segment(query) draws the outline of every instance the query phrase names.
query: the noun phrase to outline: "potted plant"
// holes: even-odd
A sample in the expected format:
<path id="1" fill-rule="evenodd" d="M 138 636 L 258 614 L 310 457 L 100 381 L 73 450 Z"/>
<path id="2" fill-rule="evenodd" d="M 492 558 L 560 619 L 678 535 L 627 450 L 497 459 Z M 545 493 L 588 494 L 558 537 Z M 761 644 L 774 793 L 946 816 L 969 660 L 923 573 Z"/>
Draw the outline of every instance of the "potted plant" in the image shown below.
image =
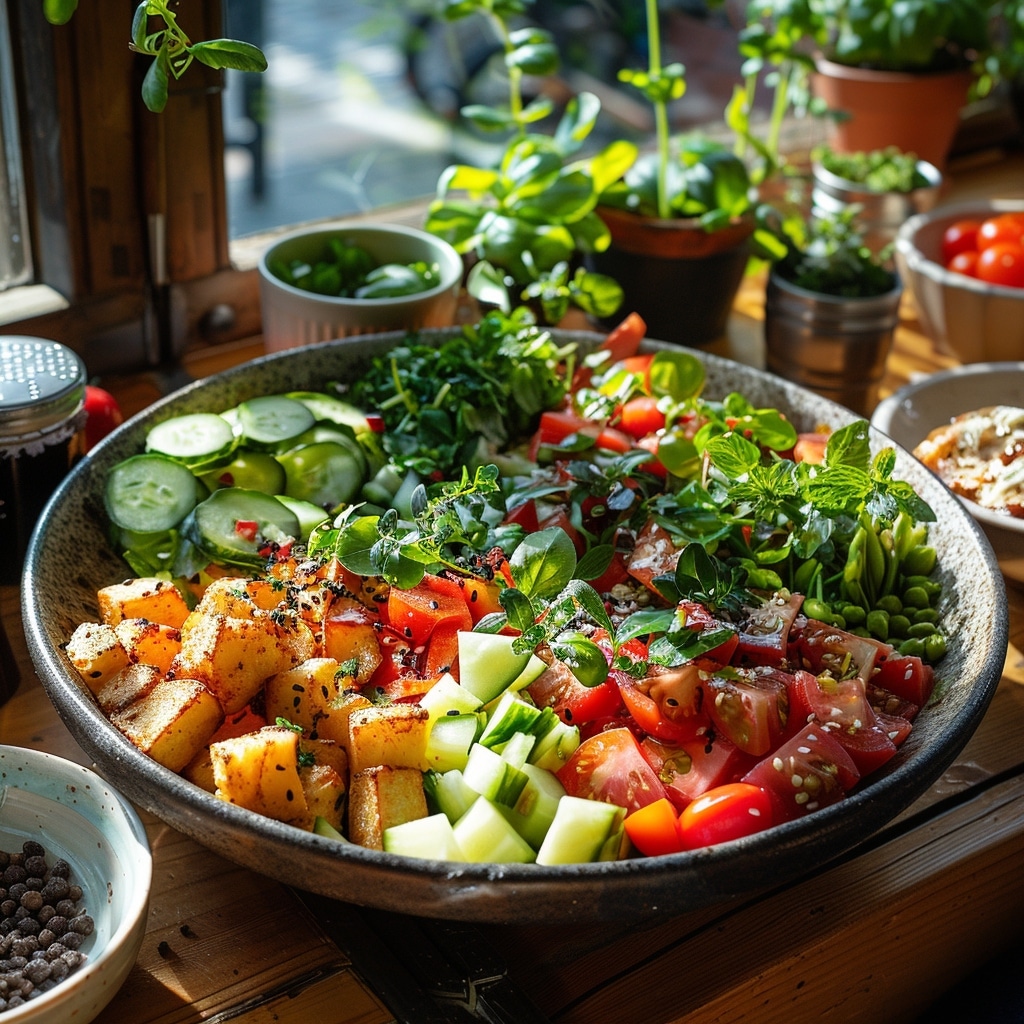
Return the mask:
<path id="1" fill-rule="evenodd" d="M 868 246 L 876 250 L 894 241 L 897 230 L 909 217 L 932 208 L 938 200 L 943 184 L 943 174 L 932 164 L 892 146 L 870 152 L 838 153 L 826 145 L 812 152 L 812 211 L 819 214 L 835 214 L 850 206 L 857 206 L 856 218 Z"/>
<path id="2" fill-rule="evenodd" d="M 684 68 L 679 64 L 662 65 L 657 0 L 646 0 L 649 65 L 645 70 L 623 69 L 618 78 L 638 88 L 653 106 L 656 135 L 656 150 L 642 155 L 601 193 L 598 214 L 611 230 L 611 246 L 588 257 L 587 264 L 614 277 L 623 288 L 626 306 L 643 317 L 653 338 L 698 346 L 722 335 L 748 260 L 748 241 L 753 231 L 751 175 L 742 159 L 724 144 L 693 134 L 671 137 L 667 105 L 685 93 Z"/>
<path id="3" fill-rule="evenodd" d="M 866 416 L 877 402 L 878 389 L 893 340 L 903 288 L 897 273 L 889 267 L 887 251 L 872 252 L 854 226 L 855 206 L 835 213 L 805 219 L 797 215 L 784 216 L 769 206 L 759 209 L 756 239 L 760 252 L 772 261 L 767 281 L 764 330 L 767 368 L 773 373 L 807 387 Z"/>
<path id="4" fill-rule="evenodd" d="M 833 0 L 820 3 L 779 5 L 771 0 L 752 0 L 748 8 L 747 25 L 741 36 L 741 48 L 754 62 L 786 69 L 797 83 L 809 74 L 811 90 L 836 117 L 830 139 L 831 147 L 844 152 L 869 151 L 894 145 L 942 168 L 970 90 L 981 96 L 991 88 L 1006 39 L 996 29 L 999 0 L 867 0 L 854 4 Z M 1024 34 L 1024 25 L 1015 26 L 1012 33 Z"/>
<path id="5" fill-rule="evenodd" d="M 601 107 L 596 96 L 585 92 L 570 100 L 552 135 L 532 130 L 553 112 L 554 102 L 544 94 L 524 103 L 523 77 L 549 75 L 558 67 L 558 54 L 550 33 L 536 26 L 514 29 L 510 20 L 523 9 L 521 3 L 486 0 L 449 0 L 444 12 L 453 19 L 483 14 L 491 20 L 503 45 L 508 84 L 508 107 L 502 108 L 480 105 L 466 106 L 461 112 L 480 129 L 509 136 L 494 166 L 451 165 L 442 173 L 424 225 L 426 230 L 448 241 L 470 264 L 466 282 L 468 293 L 482 303 L 507 310 L 524 302 L 546 323 L 559 323 L 571 306 L 597 317 L 612 316 L 621 306 L 622 292 L 614 280 L 581 266 L 581 255 L 606 248 L 611 236 L 594 211 L 600 192 L 635 160 L 636 148 L 631 142 L 615 141 L 591 157 L 580 156 L 580 150 L 592 131 Z"/>

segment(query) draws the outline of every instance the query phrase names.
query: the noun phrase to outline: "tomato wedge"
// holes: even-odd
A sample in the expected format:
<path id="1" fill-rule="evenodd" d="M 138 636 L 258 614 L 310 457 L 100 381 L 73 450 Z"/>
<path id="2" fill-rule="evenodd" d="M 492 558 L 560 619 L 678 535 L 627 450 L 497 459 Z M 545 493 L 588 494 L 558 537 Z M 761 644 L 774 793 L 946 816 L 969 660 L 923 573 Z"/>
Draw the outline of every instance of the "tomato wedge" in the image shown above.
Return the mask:
<path id="1" fill-rule="evenodd" d="M 626 817 L 623 824 L 628 837 L 638 851 L 647 856 L 655 856 L 681 852 L 683 848 L 683 839 L 678 811 L 668 798 L 661 798 L 634 811 Z"/>
<path id="2" fill-rule="evenodd" d="M 437 624 L 444 621 L 453 621 L 459 628 L 469 631 L 473 623 L 459 584 L 446 578 L 426 574 L 417 586 L 405 590 L 395 587 L 390 588 L 387 607 L 389 624 L 415 647 L 424 645 Z"/>
<path id="3" fill-rule="evenodd" d="M 681 813 L 679 822 L 684 849 L 695 849 L 741 838 L 771 827 L 773 810 L 771 798 L 763 788 L 746 782 L 724 784 L 709 790 L 698 797 Z"/>

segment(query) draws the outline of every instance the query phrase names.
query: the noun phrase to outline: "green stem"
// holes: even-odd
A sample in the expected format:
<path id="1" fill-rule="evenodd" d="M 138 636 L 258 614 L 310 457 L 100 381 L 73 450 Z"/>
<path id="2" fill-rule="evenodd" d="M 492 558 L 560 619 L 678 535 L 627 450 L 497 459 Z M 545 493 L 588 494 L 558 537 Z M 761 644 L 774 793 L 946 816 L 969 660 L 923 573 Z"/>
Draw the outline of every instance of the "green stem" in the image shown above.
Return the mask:
<path id="1" fill-rule="evenodd" d="M 521 118 L 523 108 L 522 95 L 522 71 L 517 67 L 508 67 L 509 95 L 509 111 L 517 126 L 517 132 L 520 137 L 525 136 L 525 127 Z M 502 41 L 503 49 L 506 55 L 512 52 L 513 47 L 507 25 L 501 17 L 491 12 L 490 17 Z"/>
<path id="2" fill-rule="evenodd" d="M 667 191 L 667 181 L 670 150 L 669 141 L 669 125 L 666 101 L 661 100 L 654 103 L 655 122 L 658 158 L 657 179 L 657 198 L 658 214 L 660 218 L 667 219 L 670 215 Z M 646 0 L 646 11 L 649 57 L 649 74 L 652 81 L 657 79 L 662 70 L 661 63 L 660 27 L 658 15 L 657 0 Z"/>
<path id="3" fill-rule="evenodd" d="M 779 166 L 779 149 L 781 129 L 785 114 L 789 101 L 789 89 L 793 73 L 793 67 L 787 63 L 780 69 L 778 83 L 773 100 L 769 130 L 766 142 L 767 151 L 771 161 L 771 166 L 768 170 L 768 175 Z"/>

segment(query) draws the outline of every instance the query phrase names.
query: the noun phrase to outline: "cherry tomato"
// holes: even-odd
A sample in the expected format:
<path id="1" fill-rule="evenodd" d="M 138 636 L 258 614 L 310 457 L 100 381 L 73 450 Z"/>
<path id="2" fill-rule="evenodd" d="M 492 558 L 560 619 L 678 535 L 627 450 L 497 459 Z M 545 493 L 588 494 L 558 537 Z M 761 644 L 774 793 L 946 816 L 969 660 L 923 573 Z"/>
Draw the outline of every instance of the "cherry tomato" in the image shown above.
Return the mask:
<path id="1" fill-rule="evenodd" d="M 86 451 L 90 450 L 125 420 L 116 399 L 108 392 L 98 387 L 87 385 L 85 391 L 85 402 L 84 406 L 87 417 L 84 433 L 85 437 Z"/>
<path id="2" fill-rule="evenodd" d="M 942 254 L 943 264 L 946 265 L 959 253 L 976 249 L 978 232 L 982 222 L 977 219 L 965 219 L 952 224 L 945 230 L 942 241 Z"/>
<path id="3" fill-rule="evenodd" d="M 679 852 L 683 850 L 681 829 L 678 813 L 670 800 L 666 798 L 661 798 L 629 814 L 625 819 L 623 824 L 626 832 L 636 849 L 646 856 L 655 856 Z"/>
<path id="4" fill-rule="evenodd" d="M 1020 245 L 1024 236 L 1024 219 L 1015 214 L 1002 214 L 986 219 L 978 229 L 976 247 L 980 252 L 997 245 L 1007 243 Z"/>
<path id="5" fill-rule="evenodd" d="M 957 254 L 947 263 L 947 269 L 953 272 L 976 278 L 978 276 L 977 269 L 978 265 L 979 253 L 974 250 L 962 252 Z"/>
<path id="6" fill-rule="evenodd" d="M 658 399 L 651 396 L 638 396 L 629 400 L 622 406 L 618 425 L 621 430 L 635 439 L 640 439 L 657 431 L 665 426 L 665 415 L 658 407 Z"/>
<path id="7" fill-rule="evenodd" d="M 684 848 L 694 849 L 735 839 L 767 829 L 772 825 L 772 805 L 767 791 L 750 783 L 737 782 L 723 785 L 707 791 L 685 808 L 679 818 Z"/>
<path id="8" fill-rule="evenodd" d="M 1019 244 L 1005 242 L 993 244 L 979 255 L 977 269 L 977 277 L 986 283 L 1015 288 L 1024 288 L 1024 248 Z"/>

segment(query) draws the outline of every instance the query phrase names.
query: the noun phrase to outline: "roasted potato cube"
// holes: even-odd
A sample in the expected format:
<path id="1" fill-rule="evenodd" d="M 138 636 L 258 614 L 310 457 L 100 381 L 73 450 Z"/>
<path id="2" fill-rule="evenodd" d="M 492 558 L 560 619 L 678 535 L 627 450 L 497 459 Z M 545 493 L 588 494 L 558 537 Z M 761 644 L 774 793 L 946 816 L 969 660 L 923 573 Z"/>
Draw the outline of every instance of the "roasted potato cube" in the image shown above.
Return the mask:
<path id="1" fill-rule="evenodd" d="M 332 767 L 326 764 L 319 764 L 300 768 L 300 779 L 308 809 L 308 819 L 307 830 L 312 830 L 316 817 L 322 817 L 335 829 L 342 831 L 346 807 L 347 791 L 345 779 Z"/>
<path id="2" fill-rule="evenodd" d="M 318 738 L 335 742 L 347 751 L 349 742 L 349 719 L 355 711 L 374 707 L 370 700 L 355 690 L 347 690 L 340 693 L 330 706 L 329 713 L 317 721 L 316 734 Z"/>
<path id="3" fill-rule="evenodd" d="M 383 850 L 383 833 L 391 826 L 427 816 L 428 812 L 422 781 L 422 775 L 417 769 L 386 766 L 376 766 L 353 775 L 349 795 L 349 839 L 358 845 Z"/>
<path id="4" fill-rule="evenodd" d="M 222 614 L 207 615 L 182 631 L 182 647 L 172 664 L 172 672 L 178 676 L 199 679 L 215 694 L 226 714 L 231 714 L 247 705 L 261 689 L 266 679 L 311 657 L 314 649 L 313 636 L 305 625 L 293 619 L 275 617 L 262 612 L 256 619 L 230 618 Z"/>
<path id="5" fill-rule="evenodd" d="M 249 705 L 239 711 L 225 717 L 224 721 L 210 739 L 210 744 L 256 731 L 266 726 L 267 722 L 264 716 L 253 711 Z M 216 791 L 212 759 L 209 748 L 205 746 L 181 772 L 185 778 L 204 789 L 212 793 Z"/>
<path id="6" fill-rule="evenodd" d="M 108 717 L 115 713 L 123 711 L 150 694 L 163 679 L 165 675 L 155 666 L 140 664 L 129 664 L 100 687 L 96 694 L 100 706 Z"/>
<path id="7" fill-rule="evenodd" d="M 338 662 L 331 658 L 311 658 L 292 668 L 271 676 L 264 684 L 264 697 L 267 720 L 272 721 L 281 718 L 301 727 L 308 736 L 316 733 L 319 720 L 329 713 L 333 703 L 339 697 L 338 673 L 339 667 Z"/>
<path id="8" fill-rule="evenodd" d="M 310 755 L 316 763 L 330 765 L 346 782 L 349 776 L 348 757 L 344 747 L 330 740 L 300 738 L 299 748 L 302 755 Z"/>
<path id="9" fill-rule="evenodd" d="M 386 765 L 398 768 L 411 768 L 421 771 L 427 768 L 426 747 L 431 723 L 429 712 L 418 706 L 406 704 L 393 704 L 385 706 L 373 706 L 354 711 L 349 718 L 349 740 L 347 746 L 351 773 L 355 774 L 371 767 Z"/>
<path id="10" fill-rule="evenodd" d="M 131 661 L 157 667 L 164 675 L 168 672 L 171 662 L 180 650 L 181 644 L 181 634 L 179 629 L 146 619 L 126 618 L 117 623 L 113 628 L 117 637 L 128 653 Z"/>
<path id="11" fill-rule="evenodd" d="M 113 627 L 105 623 L 83 623 L 76 628 L 66 647 L 66 652 L 73 665 L 92 692 L 97 693 L 107 681 L 129 663 L 129 655 L 118 638 Z"/>
<path id="12" fill-rule="evenodd" d="M 142 618 L 179 629 L 190 612 L 188 606 L 179 590 L 169 581 L 153 578 L 139 578 L 108 586 L 98 591 L 97 598 L 102 620 L 112 626 L 126 618 Z"/>
<path id="13" fill-rule="evenodd" d="M 205 747 L 223 719 L 223 711 L 214 697 L 198 679 L 162 679 L 146 695 L 126 706 L 110 713 L 110 722 L 123 733 L 143 752 L 172 771 L 179 772 Z"/>
<path id="14" fill-rule="evenodd" d="M 298 756 L 300 735 L 288 727 L 268 726 L 257 732 L 219 741 L 210 745 L 217 795 L 222 799 L 277 820 L 305 827 L 309 814 L 299 775 Z"/>

